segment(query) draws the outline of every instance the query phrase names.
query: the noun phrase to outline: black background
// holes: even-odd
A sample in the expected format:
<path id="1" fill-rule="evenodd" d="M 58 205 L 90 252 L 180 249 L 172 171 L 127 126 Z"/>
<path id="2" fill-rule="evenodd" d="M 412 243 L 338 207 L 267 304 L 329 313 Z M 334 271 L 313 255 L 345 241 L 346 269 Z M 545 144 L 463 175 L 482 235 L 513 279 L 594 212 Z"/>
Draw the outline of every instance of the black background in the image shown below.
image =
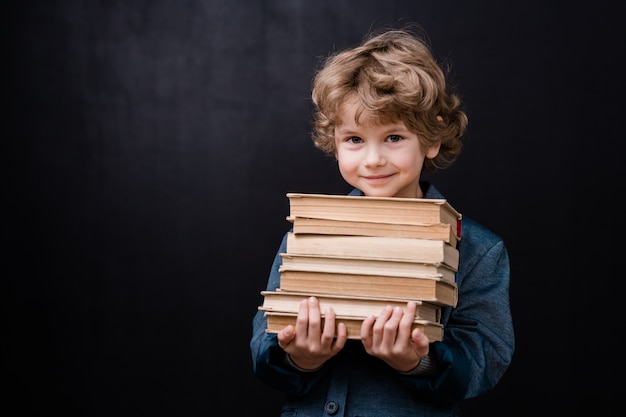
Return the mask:
<path id="1" fill-rule="evenodd" d="M 275 416 L 282 396 L 264 385 L 252 374 L 249 344 L 252 317 L 259 304 L 273 257 L 286 228 L 287 192 L 347 193 L 334 163 L 313 147 L 310 137 L 310 81 L 320 56 L 357 43 L 371 26 L 414 21 L 426 28 L 438 59 L 452 63 L 452 79 L 466 102 L 470 123 L 463 154 L 453 167 L 429 177 L 457 209 L 502 236 L 509 249 L 512 269 L 511 300 L 518 343 L 512 366 L 496 389 L 464 405 L 468 416 L 523 416 L 568 415 L 586 405 L 608 410 L 621 390 L 623 350 L 617 340 L 623 327 L 616 311 L 622 277 L 619 252 L 624 221 L 619 205 L 624 175 L 624 25 L 619 2 L 479 1 L 109 1 L 6 1 L 8 56 L 4 61 L 7 105 L 4 142 L 10 151 L 3 167 L 5 182 L 2 275 L 6 288 L 4 337 L 8 407 L 17 406 L 17 415 L 148 416 L 242 415 Z"/>

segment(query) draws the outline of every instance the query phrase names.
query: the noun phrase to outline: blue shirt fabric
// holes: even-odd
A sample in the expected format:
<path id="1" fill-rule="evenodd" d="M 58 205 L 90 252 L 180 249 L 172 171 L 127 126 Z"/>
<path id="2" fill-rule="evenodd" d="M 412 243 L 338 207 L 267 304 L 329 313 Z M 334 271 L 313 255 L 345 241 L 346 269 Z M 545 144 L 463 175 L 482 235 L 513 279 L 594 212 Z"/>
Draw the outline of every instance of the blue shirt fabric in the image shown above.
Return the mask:
<path id="1" fill-rule="evenodd" d="M 429 358 L 436 363 L 437 371 L 431 375 L 407 375 L 397 372 L 382 361 L 367 354 L 359 340 L 348 340 L 343 350 L 317 370 L 312 372 L 303 372 L 296 369 L 285 360 L 285 352 L 278 346 L 276 334 L 266 334 L 266 320 L 260 310 L 253 317 L 250 346 L 254 373 L 266 384 L 285 393 L 286 397 L 281 410 L 281 416 L 459 416 L 459 400 L 475 397 L 493 388 L 501 378 L 510 364 L 514 350 L 514 332 L 509 302 L 510 268 L 508 254 L 502 239 L 482 226 L 464 216 L 462 222 L 462 238 L 458 244 L 460 260 L 456 280 L 458 287 L 458 305 L 454 308 L 442 308 L 441 322 L 444 326 L 444 341 L 431 342 Z M 266 289 L 273 291 L 280 287 L 280 275 L 278 269 L 282 260 L 278 253 L 286 252 L 286 233 L 272 265 Z M 424 198 L 444 198 L 442 194 L 431 184 L 423 182 Z M 363 195 L 360 190 L 354 189 L 349 195 Z"/>

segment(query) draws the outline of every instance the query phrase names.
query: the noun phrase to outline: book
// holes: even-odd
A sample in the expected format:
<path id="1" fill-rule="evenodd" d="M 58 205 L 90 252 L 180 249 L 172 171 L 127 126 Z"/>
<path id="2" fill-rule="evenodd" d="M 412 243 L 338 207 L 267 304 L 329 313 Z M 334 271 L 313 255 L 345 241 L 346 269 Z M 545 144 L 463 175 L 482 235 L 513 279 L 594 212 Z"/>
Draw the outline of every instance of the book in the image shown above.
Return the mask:
<path id="1" fill-rule="evenodd" d="M 286 245 L 287 253 L 332 256 L 361 257 L 402 261 L 409 261 L 427 263 L 439 263 L 448 265 L 454 269 L 458 269 L 459 259 L 459 250 L 445 241 L 436 240 L 377 236 L 353 236 L 333 235 L 299 234 L 288 232 Z"/>
<path id="2" fill-rule="evenodd" d="M 279 271 L 291 270 L 300 271 L 309 271 L 343 273 L 353 273 L 365 275 L 384 275 L 389 276 L 438 278 L 453 283 L 455 282 L 455 269 L 440 263 L 426 263 L 407 261 L 395 261 L 384 259 L 375 259 L 359 257 L 348 257 L 285 253 L 280 253 L 282 260 Z"/>
<path id="3" fill-rule="evenodd" d="M 431 340 L 442 340 L 441 307 L 457 307 L 458 291 L 455 278 L 459 263 L 458 243 L 461 238 L 462 215 L 443 199 L 416 199 L 316 194 L 288 193 L 290 212 L 286 219 L 293 224 L 287 236 L 285 253 L 281 253 L 280 286 L 274 291 L 263 291 L 264 301 L 258 308 L 267 318 L 269 333 L 276 333 L 289 324 L 295 324 L 302 301 L 309 296 L 319 297 L 323 321 L 325 307 L 333 307 L 339 320 L 348 325 L 348 338 L 359 339 L 362 321 L 367 317 L 380 314 L 386 306 L 405 306 L 410 299 L 418 305 L 413 325 L 421 328 Z"/>
<path id="4" fill-rule="evenodd" d="M 346 220 L 300 217 L 296 216 L 288 216 L 287 220 L 293 224 L 293 230 L 294 234 L 310 234 L 343 235 L 384 236 L 411 238 L 434 239 L 444 241 L 457 248 L 458 240 L 455 230 L 450 224 L 442 223 L 414 224 L 407 224 L 383 222 L 354 221 Z"/>
<path id="5" fill-rule="evenodd" d="M 320 310 L 324 312 L 327 307 L 332 307 L 336 315 L 350 317 L 365 317 L 380 314 L 386 306 L 405 308 L 408 301 L 415 301 L 417 306 L 415 319 L 439 322 L 441 317 L 441 307 L 436 305 L 418 300 L 402 299 L 393 299 L 378 297 L 364 297 L 306 292 L 295 292 L 279 290 L 275 291 L 260 291 L 264 297 L 263 304 L 257 308 L 262 311 L 298 313 L 301 302 L 311 296 L 315 296 L 319 301 Z"/>
<path id="6" fill-rule="evenodd" d="M 277 333 L 290 324 L 295 325 L 297 314 L 292 313 L 272 312 L 264 312 L 267 322 L 267 327 L 266 332 L 271 333 Z M 432 322 L 425 320 L 415 320 L 413 323 L 413 328 L 420 328 L 431 341 L 442 341 L 444 332 L 443 326 L 439 323 Z M 351 339 L 360 339 L 360 330 L 364 318 L 344 316 L 337 315 L 335 319 L 336 323 L 342 322 L 346 325 L 348 338 Z M 324 318 L 322 314 L 322 326 L 324 322 Z"/>
<path id="7" fill-rule="evenodd" d="M 462 215 L 457 211 L 444 199 L 381 197 L 317 194 L 293 193 L 287 193 L 290 206 L 290 217 L 296 217 L 356 221 L 366 221 L 378 223 L 411 224 L 417 225 L 430 224 L 448 224 L 452 226 L 457 237 L 461 238 Z"/>
<path id="8" fill-rule="evenodd" d="M 442 306 L 456 306 L 458 298 L 458 289 L 456 284 L 436 278 L 399 277 L 395 276 L 357 274 L 353 273 L 333 273 L 309 271 L 282 270 L 280 274 L 280 290 L 285 291 L 326 294 L 339 294 L 349 296 L 378 297 L 421 300 Z"/>

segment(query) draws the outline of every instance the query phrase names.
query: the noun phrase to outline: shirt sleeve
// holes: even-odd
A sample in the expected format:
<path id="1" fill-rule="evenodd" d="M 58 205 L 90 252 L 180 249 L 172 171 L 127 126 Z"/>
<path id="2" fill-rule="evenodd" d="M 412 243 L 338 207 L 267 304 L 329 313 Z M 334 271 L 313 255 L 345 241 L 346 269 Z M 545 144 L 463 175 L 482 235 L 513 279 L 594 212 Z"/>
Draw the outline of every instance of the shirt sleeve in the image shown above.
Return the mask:
<path id="1" fill-rule="evenodd" d="M 405 383 L 415 389 L 417 393 L 437 401 L 449 402 L 474 397 L 494 387 L 506 371 L 511 361 L 514 348 L 514 334 L 509 302 L 509 293 L 510 271 L 508 253 L 501 239 L 475 224 L 464 226 L 464 238 L 459 242 L 460 254 L 460 264 L 457 276 L 457 283 L 459 290 L 458 303 L 455 308 L 447 308 L 442 311 L 442 323 L 444 327 L 444 341 L 431 343 L 429 355 L 431 360 L 436 362 L 437 372 L 431 375 L 416 372 L 409 375 L 403 375 Z"/>
<path id="2" fill-rule="evenodd" d="M 303 372 L 288 362 L 285 352 L 278 345 L 276 334 L 266 333 L 267 321 L 262 311 L 257 311 L 252 322 L 252 335 L 250 346 L 252 356 L 253 370 L 260 379 L 270 386 L 289 394 L 301 396 L 310 391 L 325 374 L 328 368 L 325 364 L 318 370 L 307 372 Z M 279 254 L 286 252 L 286 241 L 287 235 L 285 234 L 274 259 L 266 287 L 267 291 L 274 291 L 280 286 L 280 278 L 279 267 L 283 261 Z"/>

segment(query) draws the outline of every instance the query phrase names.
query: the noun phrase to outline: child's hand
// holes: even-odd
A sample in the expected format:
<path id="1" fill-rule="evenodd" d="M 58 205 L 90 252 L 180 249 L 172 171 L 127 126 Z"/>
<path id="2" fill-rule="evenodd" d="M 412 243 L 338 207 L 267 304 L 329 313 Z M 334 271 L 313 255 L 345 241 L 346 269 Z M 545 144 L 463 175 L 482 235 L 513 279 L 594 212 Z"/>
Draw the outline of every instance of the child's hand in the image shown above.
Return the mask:
<path id="1" fill-rule="evenodd" d="M 429 351 L 429 340 L 420 329 L 411 330 L 416 310 L 415 302 L 409 302 L 405 312 L 400 307 L 392 308 L 388 306 L 377 318 L 373 315 L 364 320 L 361 329 L 361 339 L 367 353 L 384 361 L 390 366 L 398 371 L 405 372 L 412 370 L 418 365 L 422 357 L 427 355 Z"/>
<path id="2" fill-rule="evenodd" d="M 320 367 L 343 348 L 347 339 L 347 329 L 343 323 L 337 324 L 337 332 L 335 336 L 335 312 L 329 307 L 325 312 L 324 325 L 323 330 L 321 326 L 322 319 L 318 299 L 313 297 L 303 300 L 300 305 L 295 327 L 291 325 L 287 326 L 277 334 L 279 346 L 288 353 L 291 359 L 298 367 L 309 370 L 316 369 Z"/>

